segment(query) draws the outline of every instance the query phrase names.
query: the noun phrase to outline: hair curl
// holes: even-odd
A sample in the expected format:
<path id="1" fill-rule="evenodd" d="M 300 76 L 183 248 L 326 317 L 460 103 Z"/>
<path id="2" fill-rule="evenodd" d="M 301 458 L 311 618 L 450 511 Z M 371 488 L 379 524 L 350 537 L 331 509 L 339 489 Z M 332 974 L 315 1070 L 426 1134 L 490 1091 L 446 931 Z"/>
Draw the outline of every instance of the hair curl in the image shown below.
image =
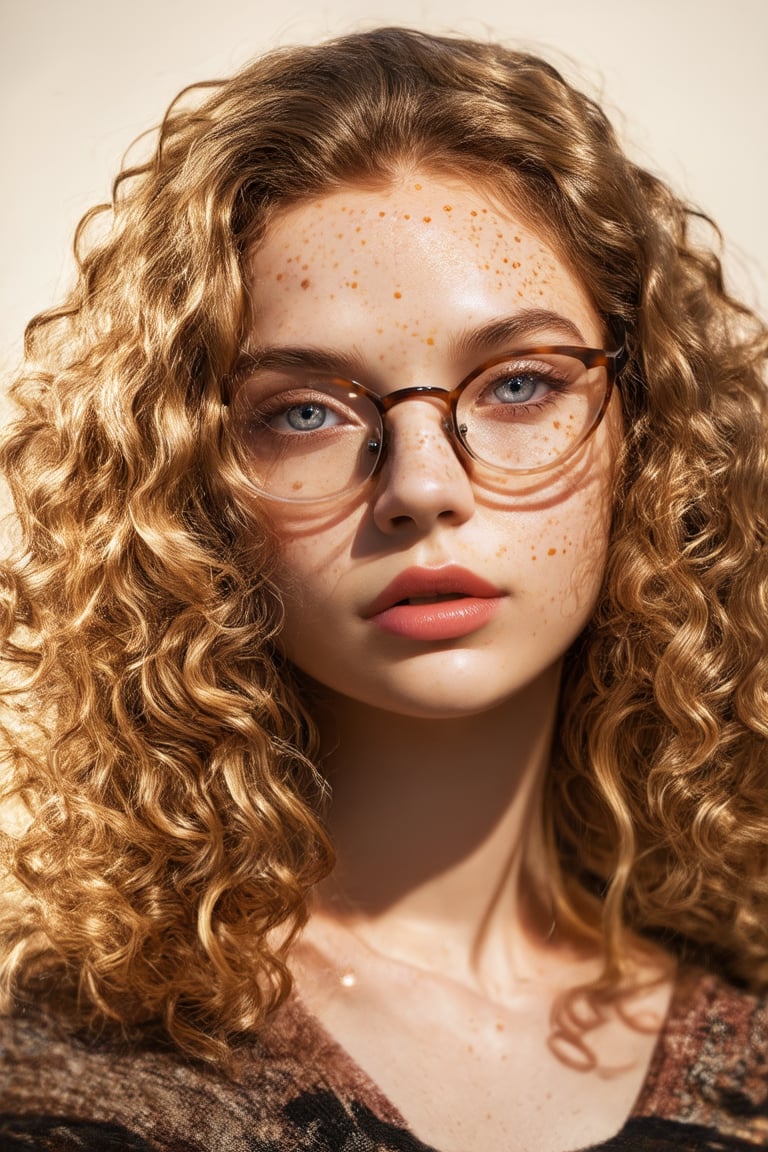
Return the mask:
<path id="1" fill-rule="evenodd" d="M 37 734 L 7 722 L 8 795 L 22 802 L 28 822 L 1 841 L 11 883 L 3 913 L 2 978 L 9 993 L 74 997 L 77 1020 L 112 1019 L 127 1027 L 158 1022 L 177 1045 L 196 1056 L 219 1059 L 234 1034 L 254 1028 L 289 990 L 288 949 L 305 919 L 307 895 L 334 860 L 322 821 L 323 787 L 313 768 L 315 732 L 279 650 L 280 603 L 270 579 L 273 550 L 228 438 L 220 385 L 235 365 L 253 315 L 244 262 L 278 208 L 343 186 L 387 183 L 408 165 L 473 180 L 509 199 L 556 237 L 602 313 L 623 319 L 630 358 L 620 383 L 626 426 L 606 578 L 594 619 L 568 656 L 545 817 L 558 915 L 605 940 L 607 988 L 621 978 L 623 928 L 661 934 L 674 947 L 712 949 L 730 970 L 754 982 L 768 979 L 768 653 L 768 591 L 765 327 L 725 292 L 717 253 L 701 239 L 701 219 L 660 181 L 625 158 L 602 111 L 540 59 L 492 45 L 385 29 L 264 56 L 227 81 L 185 91 L 166 113 L 152 157 L 120 173 L 111 203 L 92 210 L 77 231 L 78 282 L 63 306 L 33 319 L 27 331 L 27 366 L 12 392 L 22 412 L 1 449 L 22 532 L 18 555 L 2 568 L 2 628 L 9 676 L 5 704 L 36 718 Z"/>

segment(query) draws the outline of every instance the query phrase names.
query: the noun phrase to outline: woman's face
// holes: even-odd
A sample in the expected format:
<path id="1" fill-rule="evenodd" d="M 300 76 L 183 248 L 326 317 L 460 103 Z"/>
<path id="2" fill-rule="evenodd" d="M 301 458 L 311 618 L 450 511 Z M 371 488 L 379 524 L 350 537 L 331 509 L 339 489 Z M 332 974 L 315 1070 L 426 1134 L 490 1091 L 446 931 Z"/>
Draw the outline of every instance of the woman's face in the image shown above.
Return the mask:
<path id="1" fill-rule="evenodd" d="M 445 408 L 433 399 L 410 399 L 393 407 L 386 418 L 389 441 L 385 464 L 365 488 L 328 506 L 266 501 L 280 544 L 279 583 L 285 604 L 284 649 L 296 666 L 335 692 L 394 713 L 433 718 L 474 714 L 497 705 L 555 666 L 591 615 L 603 574 L 620 417 L 615 396 L 604 421 L 577 455 L 524 492 L 495 493 L 470 475 L 444 431 Z M 465 183 L 426 175 L 411 177 L 381 192 L 351 188 L 284 210 L 252 258 L 251 273 L 256 319 L 251 344 L 256 347 L 313 349 L 349 376 L 382 395 L 417 384 L 451 390 L 475 367 L 515 345 L 575 344 L 604 348 L 607 336 L 585 288 L 548 237 Z M 504 329 L 524 332 L 512 339 Z"/>

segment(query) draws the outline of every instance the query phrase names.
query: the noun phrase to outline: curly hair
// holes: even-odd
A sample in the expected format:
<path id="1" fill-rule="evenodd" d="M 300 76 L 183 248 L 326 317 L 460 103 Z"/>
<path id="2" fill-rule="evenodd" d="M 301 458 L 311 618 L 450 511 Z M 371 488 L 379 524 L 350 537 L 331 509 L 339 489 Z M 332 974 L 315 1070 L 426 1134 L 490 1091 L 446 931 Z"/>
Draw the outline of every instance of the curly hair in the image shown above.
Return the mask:
<path id="1" fill-rule="evenodd" d="M 289 948 L 306 919 L 309 892 L 332 868 L 314 726 L 279 646 L 281 603 L 270 579 L 274 542 L 238 462 L 221 396 L 254 316 L 244 267 L 276 209 L 344 187 L 386 184 L 407 166 L 468 179 L 513 203 L 556 238 L 602 314 L 622 319 L 630 358 L 620 381 L 625 425 L 606 577 L 594 618 L 568 655 L 544 816 L 557 916 L 604 942 L 606 989 L 620 981 L 625 928 L 662 937 L 673 950 L 707 950 L 733 973 L 755 983 L 768 980 L 768 527 L 766 328 L 724 290 L 715 228 L 623 153 L 601 109 L 540 59 L 501 47 L 395 28 L 267 54 L 228 80 L 187 89 L 169 108 L 150 158 L 121 172 L 111 202 L 88 213 L 77 234 L 78 282 L 63 305 L 34 319 L 27 330 L 27 365 L 12 390 L 21 411 L 1 450 L 21 529 L 17 554 L 2 567 L 2 629 L 6 667 L 6 801 L 21 804 L 24 817 L 1 840 L 7 874 L 0 965 L 5 993 L 68 1003 L 77 1021 L 156 1026 L 186 1053 L 217 1061 L 238 1033 L 255 1029 L 289 992 Z"/>

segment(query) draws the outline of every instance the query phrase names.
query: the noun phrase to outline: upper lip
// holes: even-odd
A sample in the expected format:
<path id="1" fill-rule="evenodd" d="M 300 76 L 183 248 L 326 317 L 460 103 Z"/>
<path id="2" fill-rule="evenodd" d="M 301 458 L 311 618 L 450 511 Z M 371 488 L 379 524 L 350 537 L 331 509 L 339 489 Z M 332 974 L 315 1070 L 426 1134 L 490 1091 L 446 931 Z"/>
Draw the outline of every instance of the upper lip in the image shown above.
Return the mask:
<path id="1" fill-rule="evenodd" d="M 375 599 L 365 613 L 365 617 L 372 617 L 405 600 L 415 597 L 419 598 L 451 593 L 473 597 L 492 598 L 504 595 L 501 590 L 469 570 L 457 565 L 451 564 L 439 567 L 412 567 L 402 572 L 391 581 Z"/>

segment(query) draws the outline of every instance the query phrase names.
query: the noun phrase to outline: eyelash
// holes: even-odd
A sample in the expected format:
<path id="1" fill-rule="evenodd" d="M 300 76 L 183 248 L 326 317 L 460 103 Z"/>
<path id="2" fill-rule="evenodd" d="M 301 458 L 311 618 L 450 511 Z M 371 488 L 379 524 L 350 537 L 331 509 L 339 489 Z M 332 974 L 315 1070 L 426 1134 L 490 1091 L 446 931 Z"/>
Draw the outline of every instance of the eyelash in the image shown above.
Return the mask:
<path id="1" fill-rule="evenodd" d="M 567 379 L 539 361 L 515 364 L 513 369 L 506 367 L 484 384 L 478 396 L 479 400 L 490 393 L 494 394 L 497 388 L 507 382 L 517 379 L 532 379 L 535 384 L 542 383 L 549 389 L 544 395 L 534 400 L 506 405 L 500 401 L 500 405 L 525 411 L 530 406 L 538 407 L 549 402 L 553 402 L 555 396 L 562 393 L 568 389 L 570 383 Z"/>
<path id="2" fill-rule="evenodd" d="M 292 396 L 290 392 L 272 396 L 260 404 L 257 411 L 253 412 L 252 419 L 254 424 L 272 426 L 275 420 L 281 418 L 287 419 L 288 413 L 301 407 L 314 405 L 323 408 L 338 420 L 330 427 L 337 427 L 344 423 L 355 423 L 353 413 L 345 412 L 336 405 L 331 397 L 324 393 L 308 391 Z M 319 429 L 307 429 L 303 431 L 327 431 L 329 427 L 325 426 Z M 294 434 L 302 431 L 293 429 Z"/>

